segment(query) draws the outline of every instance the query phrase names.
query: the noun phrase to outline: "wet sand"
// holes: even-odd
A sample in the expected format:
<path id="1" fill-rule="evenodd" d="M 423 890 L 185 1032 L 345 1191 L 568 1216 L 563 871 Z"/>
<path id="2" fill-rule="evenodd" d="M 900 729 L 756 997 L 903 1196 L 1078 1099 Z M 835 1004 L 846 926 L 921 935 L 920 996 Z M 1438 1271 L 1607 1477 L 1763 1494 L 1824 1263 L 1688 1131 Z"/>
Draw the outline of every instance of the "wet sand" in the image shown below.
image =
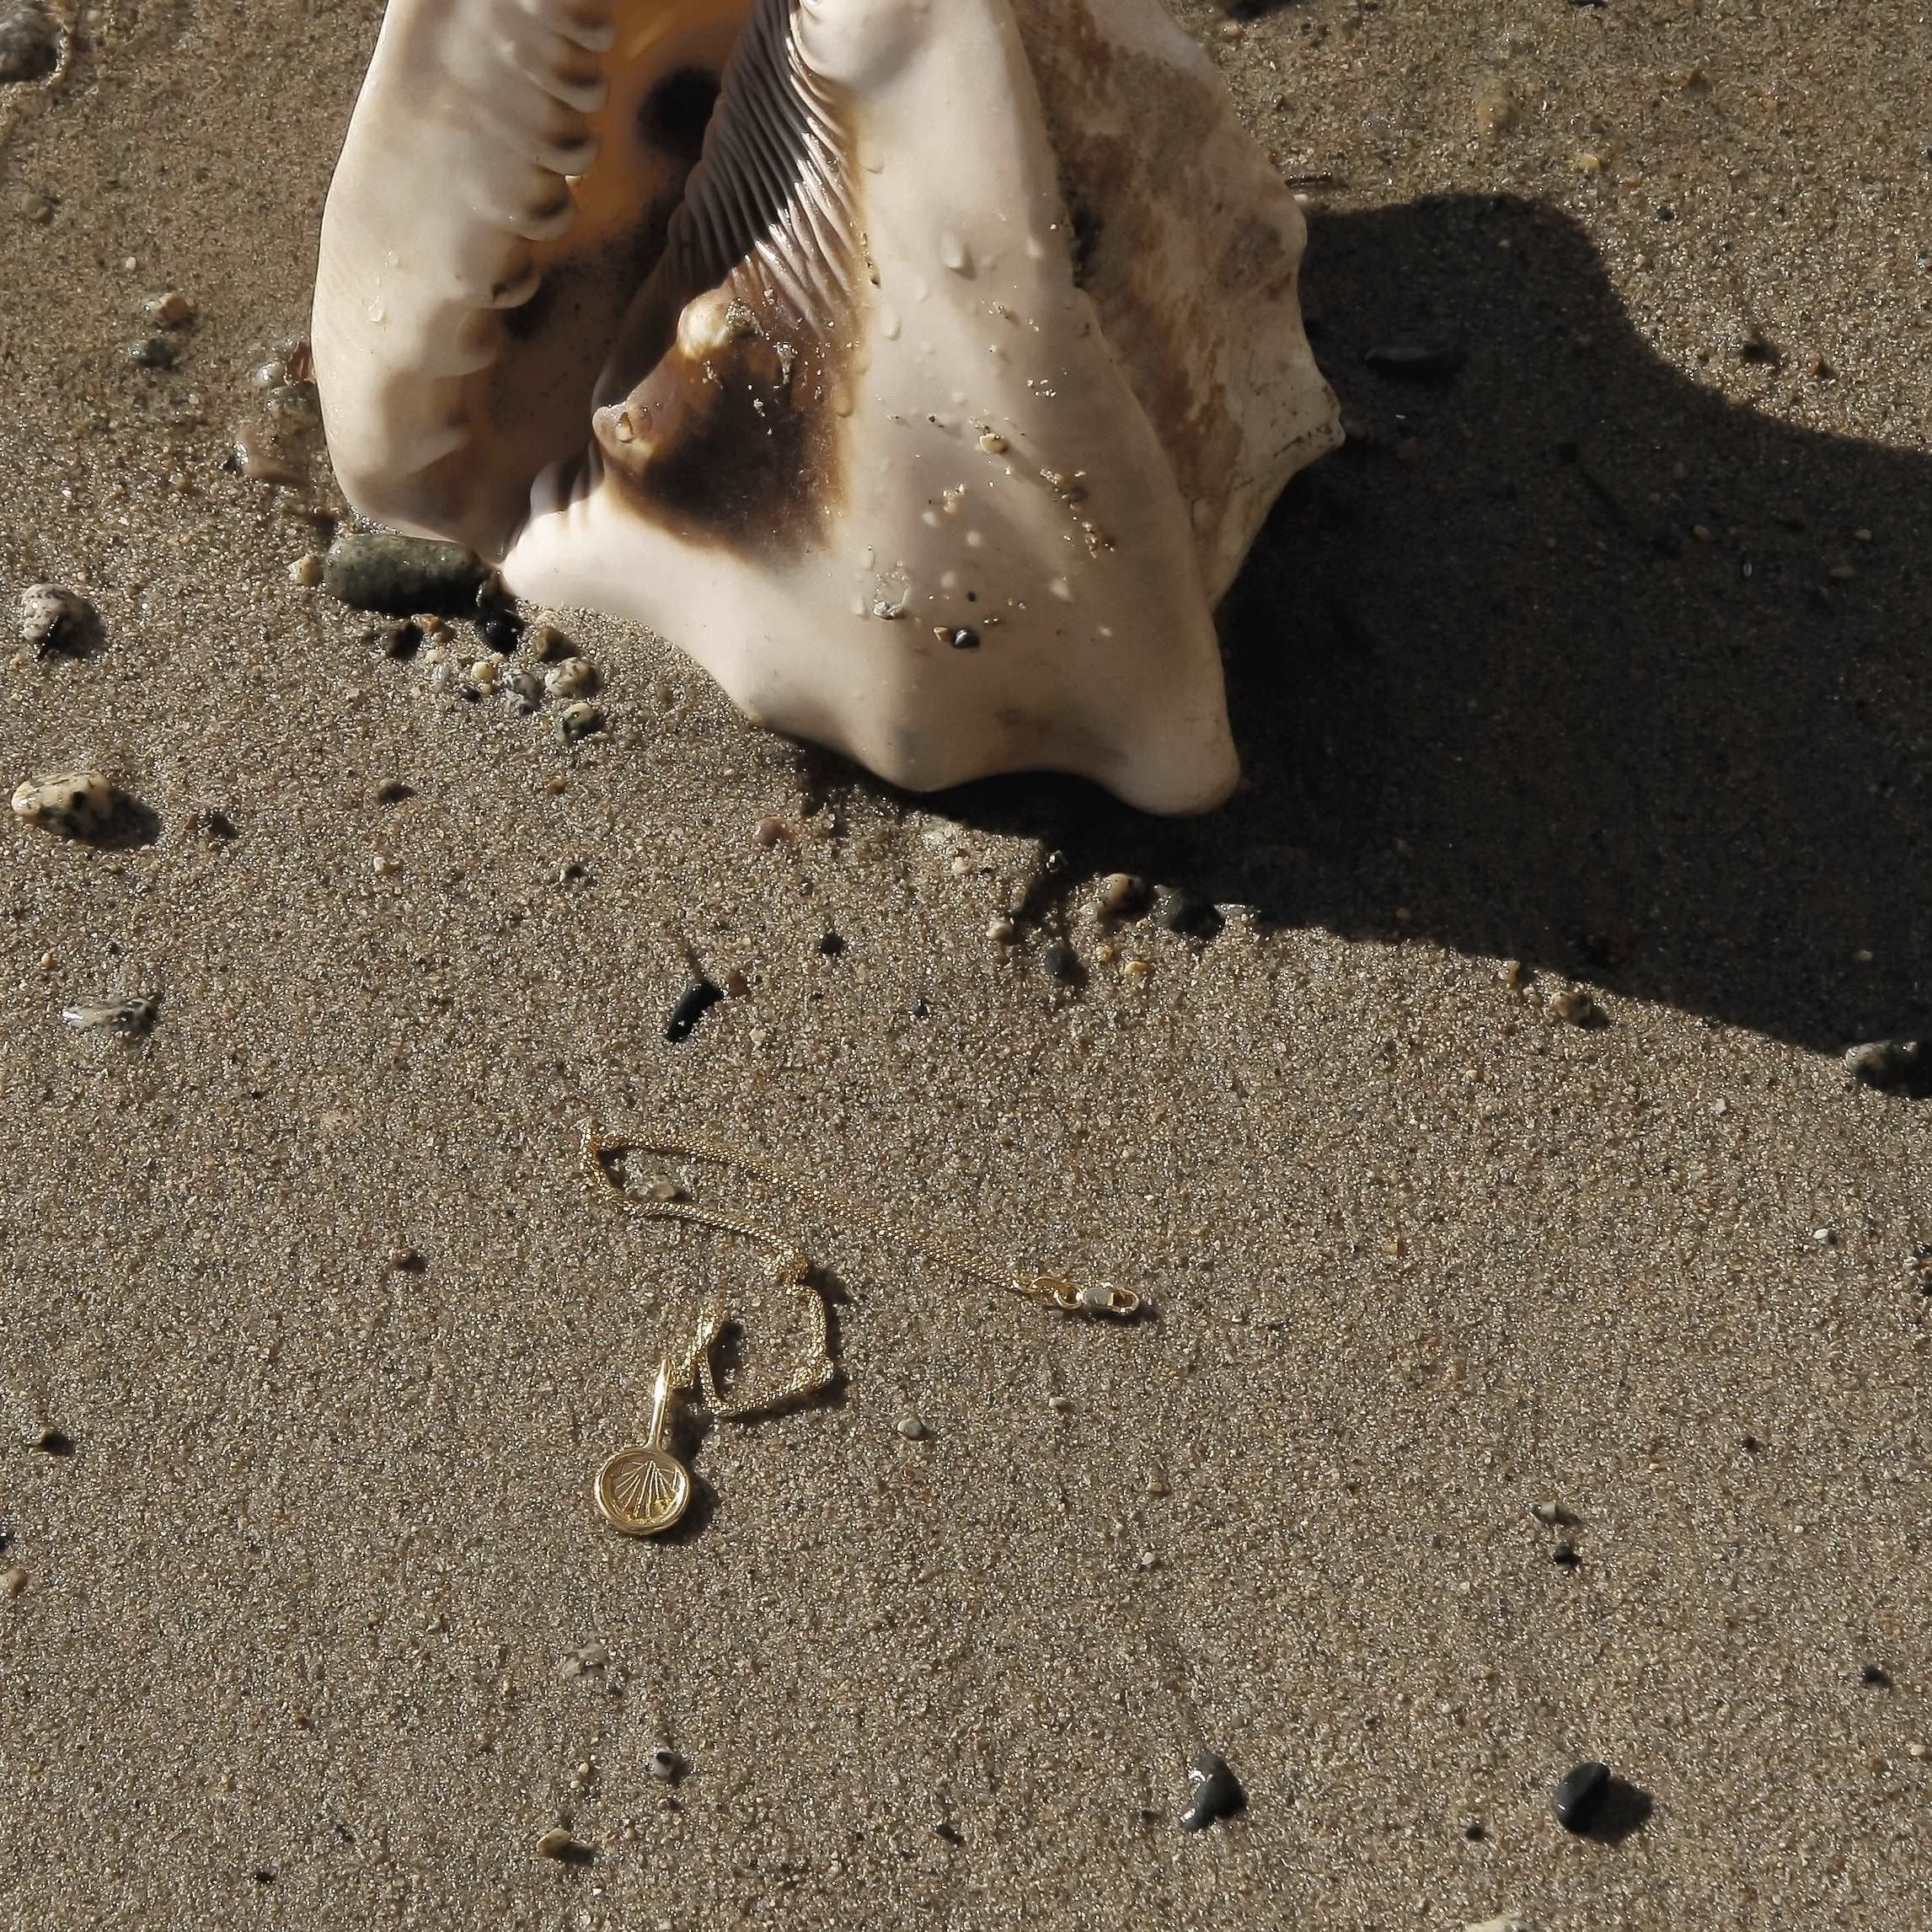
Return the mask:
<path id="1" fill-rule="evenodd" d="M 16 827 L 0 907 L 0 1923 L 25 1927 L 1419 1926 L 1902 1927 L 1924 1923 L 1929 1662 L 1924 1383 L 1932 1348 L 1932 1104 L 1854 1085 L 1838 1057 L 1853 1041 L 1932 1030 L 1932 158 L 1922 101 L 1932 29 L 1908 7 L 1283 5 L 1239 22 L 1186 8 L 1259 136 L 1310 197 L 1307 306 L 1353 440 L 1290 490 L 1223 613 L 1244 790 L 1209 820 L 1156 824 L 1070 782 L 1015 780 L 921 801 L 745 725 L 668 645 L 573 618 L 610 730 L 578 746 L 371 650 L 367 623 L 289 575 L 327 536 L 306 500 L 224 469 L 260 362 L 304 325 L 318 211 L 377 12 L 120 4 L 98 14 L 55 91 L 0 93 L 0 598 L 45 578 L 84 588 L 106 625 L 101 650 L 0 670 L 9 775 L 104 763 L 153 815 L 145 843 L 97 851 Z M 627 1218 L 577 1176 L 584 1121 L 721 1140 L 859 1201 L 843 1213 L 688 1169 L 700 1198 L 796 1234 L 823 1271 L 843 1377 L 829 1399 L 682 1434 L 698 1494 L 682 1533 L 640 1544 L 598 1525 L 590 1478 L 639 1428 L 659 1352 L 722 1281 L 750 1311 L 749 1373 L 784 1369 L 802 1335 L 743 1244 Z M 1132 1328 L 1073 1324 L 963 1278 L 871 1222 L 1142 1289 L 1158 1312 Z M 1094 918 L 1097 880 L 1125 870 L 1219 905 L 1213 937 Z M 1555 1778 L 1591 1757 L 1626 1784 L 1608 1829 L 1572 1838 L 1549 1815 Z M 1209 1747 L 1239 1775 L 1246 1810 L 1185 1836 L 1185 1762 Z M 172 370 L 130 362 L 143 297 L 178 287 L 197 309 Z M 1364 351 L 1449 331 L 1469 348 L 1451 382 L 1398 385 Z M 157 999 L 152 1031 L 125 1045 L 64 1026 L 61 1009 L 125 991 Z M 672 1045 L 664 1024 L 695 971 L 748 982 Z M 537 1855 L 563 1825 L 586 1861 Z"/>

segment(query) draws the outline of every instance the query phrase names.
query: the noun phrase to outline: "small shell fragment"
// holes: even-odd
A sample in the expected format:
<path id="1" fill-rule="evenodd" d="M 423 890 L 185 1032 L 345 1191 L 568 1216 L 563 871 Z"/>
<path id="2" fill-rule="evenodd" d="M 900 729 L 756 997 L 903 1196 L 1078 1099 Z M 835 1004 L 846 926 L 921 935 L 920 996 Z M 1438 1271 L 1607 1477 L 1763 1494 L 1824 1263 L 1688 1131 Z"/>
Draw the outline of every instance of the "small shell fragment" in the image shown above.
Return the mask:
<path id="1" fill-rule="evenodd" d="M 110 1032 L 131 1038 L 144 1034 L 152 1027 L 158 1012 L 157 1003 L 149 998 L 126 994 L 96 1003 L 72 1006 L 62 1009 L 62 1019 L 70 1026 L 81 1032 Z"/>
<path id="2" fill-rule="evenodd" d="M 26 822 L 76 840 L 92 842 L 102 838 L 111 830 L 121 810 L 121 796 L 110 780 L 99 772 L 82 772 L 45 774 L 24 782 L 12 795 L 13 813 Z"/>

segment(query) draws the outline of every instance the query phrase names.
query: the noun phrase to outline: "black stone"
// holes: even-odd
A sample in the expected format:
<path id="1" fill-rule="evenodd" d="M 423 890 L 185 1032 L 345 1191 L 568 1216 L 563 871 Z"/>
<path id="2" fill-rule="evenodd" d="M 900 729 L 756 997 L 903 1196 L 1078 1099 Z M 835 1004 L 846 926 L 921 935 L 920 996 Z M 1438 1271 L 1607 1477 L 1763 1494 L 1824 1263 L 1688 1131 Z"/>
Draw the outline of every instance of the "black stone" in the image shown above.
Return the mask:
<path id="1" fill-rule="evenodd" d="M 487 581 L 479 594 L 474 621 L 478 634 L 491 650 L 506 656 L 516 654 L 524 634 L 524 622 L 515 603 Z"/>
<path id="2" fill-rule="evenodd" d="M 140 367 L 161 370 L 173 368 L 178 358 L 179 345 L 173 338 L 163 334 L 153 334 L 136 340 L 129 345 L 127 352 L 130 360 Z"/>
<path id="3" fill-rule="evenodd" d="M 843 955 L 847 949 L 847 944 L 841 935 L 834 932 L 827 932 L 817 943 L 816 950 L 821 955 L 828 958 L 836 958 Z"/>
<path id="4" fill-rule="evenodd" d="M 362 533 L 341 536 L 328 554 L 322 586 L 329 595 L 351 607 L 399 618 L 421 613 L 463 618 L 475 614 L 489 572 L 481 559 L 461 546 L 380 533 Z"/>
<path id="5" fill-rule="evenodd" d="M 666 1025 L 663 1034 L 667 1043 L 678 1044 L 689 1038 L 705 1012 L 725 998 L 722 990 L 705 978 L 693 982 L 682 995 Z"/>
<path id="6" fill-rule="evenodd" d="M 1611 1779 L 1610 1767 L 1599 1760 L 1585 1760 L 1571 1767 L 1557 1782 L 1551 1796 L 1552 1810 L 1559 1823 L 1567 1831 L 1581 1834 L 1588 1833 L 1601 1811 Z"/>
<path id="7" fill-rule="evenodd" d="M 1396 379 L 1416 383 L 1438 383 L 1449 381 L 1467 364 L 1468 346 L 1461 338 L 1451 335 L 1393 341 L 1373 345 L 1364 353 L 1363 362 L 1375 372 Z"/>
<path id="8" fill-rule="evenodd" d="M 76 1448 L 73 1439 L 63 1431 L 51 1426 L 39 1430 L 29 1445 L 38 1452 L 58 1457 L 72 1456 Z"/>
<path id="9" fill-rule="evenodd" d="M 1932 1044 L 1920 1039 L 1878 1040 L 1858 1045 L 1848 1051 L 1844 1062 L 1847 1070 L 1855 1079 L 1878 1090 L 1921 1093 L 1932 1089 Z"/>
<path id="10" fill-rule="evenodd" d="M 1868 1662 L 1861 1667 L 1860 1680 L 1865 1685 L 1878 1688 L 1892 1688 L 1892 1678 L 1882 1666 Z"/>
<path id="11" fill-rule="evenodd" d="M 1560 1566 L 1573 1569 L 1580 1566 L 1581 1560 L 1580 1554 L 1572 1544 L 1566 1541 L 1560 1541 L 1554 1546 L 1551 1560 Z"/>
<path id="12" fill-rule="evenodd" d="M 959 650 L 978 649 L 982 641 L 979 632 L 972 628 L 961 626 L 955 629 L 950 632 L 949 640 L 953 649 Z"/>
<path id="13" fill-rule="evenodd" d="M 1158 895 L 1152 914 L 1156 923 L 1170 932 L 1185 936 L 1208 938 L 1219 930 L 1221 921 L 1213 907 L 1186 892 L 1167 888 Z"/>
<path id="14" fill-rule="evenodd" d="M 1057 941 L 1046 945 L 1041 955 L 1041 967 L 1052 978 L 1063 982 L 1072 981 L 1078 971 L 1078 961 L 1073 948 L 1065 943 Z"/>
<path id="15" fill-rule="evenodd" d="M 1244 1790 L 1227 1763 L 1216 1753 L 1203 1751 L 1190 1763 L 1185 1772 L 1192 1795 L 1191 1802 L 1178 1820 L 1182 1830 L 1200 1831 L 1218 1818 L 1229 1816 L 1243 1809 L 1246 1802 Z"/>

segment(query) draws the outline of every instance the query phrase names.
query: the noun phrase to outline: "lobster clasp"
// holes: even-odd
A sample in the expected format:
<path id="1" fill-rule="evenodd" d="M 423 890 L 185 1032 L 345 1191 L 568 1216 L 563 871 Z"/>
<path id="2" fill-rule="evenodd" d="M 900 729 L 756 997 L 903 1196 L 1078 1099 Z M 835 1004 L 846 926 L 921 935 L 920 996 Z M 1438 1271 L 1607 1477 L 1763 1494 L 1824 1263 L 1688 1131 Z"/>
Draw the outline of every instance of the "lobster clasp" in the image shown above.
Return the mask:
<path id="1" fill-rule="evenodd" d="M 1032 1278 L 1033 1289 L 1062 1311 L 1129 1320 L 1140 1313 L 1143 1303 L 1138 1293 L 1106 1282 L 1089 1282 L 1078 1287 L 1062 1277 L 1041 1275 Z"/>

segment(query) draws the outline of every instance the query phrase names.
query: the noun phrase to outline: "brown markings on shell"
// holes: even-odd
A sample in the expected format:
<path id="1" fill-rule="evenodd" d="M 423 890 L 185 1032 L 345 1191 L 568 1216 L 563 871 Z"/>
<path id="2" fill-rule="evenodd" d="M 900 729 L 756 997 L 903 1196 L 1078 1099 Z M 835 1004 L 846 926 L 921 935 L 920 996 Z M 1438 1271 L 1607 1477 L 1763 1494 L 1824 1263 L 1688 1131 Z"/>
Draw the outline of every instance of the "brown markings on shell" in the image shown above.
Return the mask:
<path id="1" fill-rule="evenodd" d="M 599 418 L 598 439 L 609 475 L 641 513 L 688 543 L 797 554 L 823 538 L 839 507 L 842 491 L 839 421 L 831 398 L 844 376 L 843 356 L 752 281 L 752 270 L 740 269 L 724 285 L 740 323 L 725 344 L 694 356 L 675 341 L 622 406 L 634 426 L 632 441 L 619 440 L 607 418 Z"/>
<path id="2" fill-rule="evenodd" d="M 1025 0 L 1017 10 L 1060 163 L 1062 192 L 1068 211 L 1076 283 L 1091 295 L 1103 318 L 1107 338 L 1169 458 L 1184 503 L 1206 500 L 1218 518 L 1233 484 L 1241 434 L 1226 407 L 1224 386 L 1203 370 L 1196 344 L 1213 333 L 1209 324 L 1228 300 L 1277 301 L 1295 284 L 1297 261 L 1278 227 L 1253 214 L 1236 230 L 1215 266 L 1218 287 L 1183 291 L 1169 278 L 1152 295 L 1136 287 L 1143 276 L 1157 274 L 1168 253 L 1162 224 L 1146 193 L 1149 181 L 1188 179 L 1195 155 L 1218 122 L 1219 104 L 1208 88 L 1176 86 L 1170 65 L 1117 44 L 1103 35 L 1086 0 Z M 1100 134 L 1082 128 L 1095 99 L 1115 102 L 1116 132 Z"/>

